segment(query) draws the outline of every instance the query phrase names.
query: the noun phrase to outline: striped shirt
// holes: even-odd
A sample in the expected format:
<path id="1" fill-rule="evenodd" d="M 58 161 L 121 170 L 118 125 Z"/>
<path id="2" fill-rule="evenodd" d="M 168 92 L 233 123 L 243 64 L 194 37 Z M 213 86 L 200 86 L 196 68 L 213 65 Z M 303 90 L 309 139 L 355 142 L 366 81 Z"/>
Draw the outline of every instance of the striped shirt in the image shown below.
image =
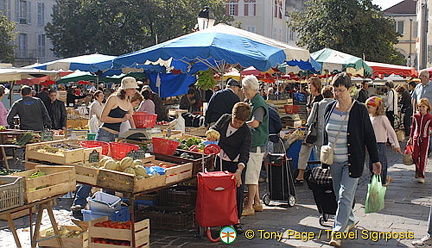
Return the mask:
<path id="1" fill-rule="evenodd" d="M 347 162 L 348 160 L 347 134 L 349 115 L 342 128 L 341 127 L 342 124 L 346 115 L 350 113 L 346 112 L 342 112 L 334 109 L 325 128 L 328 135 L 328 139 L 329 145 L 333 146 L 334 154 L 334 162 Z M 339 131 L 341 129 L 336 145 L 334 142 Z"/>

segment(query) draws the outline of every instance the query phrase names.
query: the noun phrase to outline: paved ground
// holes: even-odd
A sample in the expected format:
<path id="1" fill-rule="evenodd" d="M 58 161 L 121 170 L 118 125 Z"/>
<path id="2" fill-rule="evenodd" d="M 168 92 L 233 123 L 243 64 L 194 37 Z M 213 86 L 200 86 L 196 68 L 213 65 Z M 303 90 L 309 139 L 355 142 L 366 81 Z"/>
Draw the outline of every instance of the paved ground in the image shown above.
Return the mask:
<path id="1" fill-rule="evenodd" d="M 358 221 L 357 229 L 350 235 L 356 235 L 343 241 L 343 247 L 411 247 L 412 240 L 402 236 L 409 232 L 417 239 L 425 235 L 428 215 L 431 203 L 432 187 L 432 169 L 430 164 L 427 168 L 426 184 L 418 184 L 414 178 L 414 166 L 406 166 L 402 164 L 402 156 L 395 153 L 389 149 L 388 156 L 390 166 L 389 173 L 394 179 L 388 188 L 386 196 L 386 207 L 378 213 L 364 214 L 364 206 L 369 178 L 367 172 L 360 180 L 356 196 L 355 214 Z M 264 212 L 251 216 L 242 218 L 241 222 L 244 224 L 244 229 L 255 234 L 254 238 L 248 240 L 244 235 L 240 235 L 235 242 L 230 245 L 236 247 L 329 247 L 326 235 L 331 226 L 332 222 L 328 221 L 328 227 L 321 226 L 318 221 L 319 215 L 311 192 L 306 186 L 297 187 L 297 203 L 293 208 L 277 205 L 281 203 L 274 202 L 272 206 L 266 206 Z M 151 230 L 151 247 L 211 247 L 228 246 L 220 242 L 212 244 L 208 239 L 196 237 L 194 229 L 187 232 L 173 232 L 157 230 Z M 12 236 L 6 228 L 0 231 L 0 247 L 15 247 Z M 22 240 L 28 239 L 28 217 L 15 220 Z M 68 215 L 67 211 L 59 209 L 68 209 L 71 203 L 69 199 L 61 199 L 57 208 L 56 216 Z M 285 235 L 283 239 L 277 240 L 267 235 L 288 231 L 293 234 L 298 234 L 297 238 L 293 235 L 288 240 Z M 381 232 L 385 232 L 394 236 L 387 241 Z M 68 223 L 67 217 L 57 222 Z M 0 220 L 0 226 L 5 226 L 5 222 Z M 266 187 L 262 187 L 262 194 Z M 43 223 L 47 223 L 46 217 Z"/>

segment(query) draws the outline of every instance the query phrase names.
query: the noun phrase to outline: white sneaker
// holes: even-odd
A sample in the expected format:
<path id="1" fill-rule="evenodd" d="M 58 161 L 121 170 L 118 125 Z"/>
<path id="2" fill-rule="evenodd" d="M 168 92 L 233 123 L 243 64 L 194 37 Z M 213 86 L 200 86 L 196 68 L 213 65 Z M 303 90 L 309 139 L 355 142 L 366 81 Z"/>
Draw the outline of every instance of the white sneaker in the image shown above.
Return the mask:
<path id="1" fill-rule="evenodd" d="M 425 236 L 419 240 L 413 241 L 412 240 L 412 245 L 415 246 L 427 246 L 425 245 L 429 246 L 432 245 L 432 238 L 429 234 Z"/>
<path id="2" fill-rule="evenodd" d="M 339 239 L 335 239 L 333 237 L 329 243 L 330 246 L 337 247 L 341 247 L 341 240 Z"/>
<path id="3" fill-rule="evenodd" d="M 424 184 L 425 183 L 425 179 L 423 178 L 418 178 L 417 182 L 418 180 L 418 183 Z"/>

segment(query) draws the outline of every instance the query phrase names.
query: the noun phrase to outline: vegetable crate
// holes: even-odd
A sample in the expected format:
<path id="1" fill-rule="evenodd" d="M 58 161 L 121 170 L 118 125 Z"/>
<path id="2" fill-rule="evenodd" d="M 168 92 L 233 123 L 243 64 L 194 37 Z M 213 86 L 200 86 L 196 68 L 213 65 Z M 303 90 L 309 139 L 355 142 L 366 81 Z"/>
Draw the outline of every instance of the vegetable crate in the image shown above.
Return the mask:
<path id="1" fill-rule="evenodd" d="M 109 248 L 126 247 L 118 244 L 120 242 L 128 241 L 131 244 L 127 247 L 132 247 L 133 234 L 130 229 L 119 229 L 107 227 L 99 227 L 95 224 L 103 222 L 108 220 L 107 216 L 90 221 L 89 230 L 89 248 Z M 140 248 L 145 247 L 150 247 L 150 238 L 149 240 L 150 232 L 150 223 L 149 219 L 145 219 L 134 223 L 135 237 L 135 246 Z M 102 243 L 95 243 L 101 240 L 106 240 Z M 111 244 L 107 243 L 110 242 Z"/>
<path id="2" fill-rule="evenodd" d="M 169 162 L 180 164 L 188 163 L 192 163 L 193 165 L 192 176 L 194 176 L 199 172 L 202 170 L 202 153 L 188 151 L 186 150 L 177 149 L 176 151 L 181 154 L 185 153 L 189 156 L 187 157 L 181 157 L 173 155 L 155 154 L 156 158 L 156 159 Z M 206 169 L 213 168 L 213 167 L 215 156 L 213 155 L 204 155 L 204 165 Z"/>
<path id="3" fill-rule="evenodd" d="M 31 159 L 42 161 L 45 161 L 58 164 L 71 164 L 76 162 L 80 162 L 84 161 L 84 150 L 76 140 L 59 140 L 55 141 L 43 142 L 32 144 L 28 144 L 26 147 L 26 160 Z M 61 152 L 55 154 L 47 151 L 48 147 L 53 147 L 56 146 L 62 146 L 67 147 L 65 151 Z"/>
<path id="4" fill-rule="evenodd" d="M 53 196 L 65 194 L 71 191 L 74 191 L 76 185 L 75 168 L 72 166 L 56 166 L 42 165 L 38 165 L 34 167 L 36 169 L 16 173 L 12 175 L 17 176 L 24 177 L 25 202 L 29 203 L 41 200 Z M 34 178 L 29 178 L 32 174 L 39 171 L 45 173 L 45 175 Z"/>
<path id="5" fill-rule="evenodd" d="M 162 175 L 154 177 L 139 179 L 137 179 L 135 175 L 101 168 L 98 175 L 96 185 L 99 187 L 105 188 L 121 192 L 135 193 L 155 188 L 165 186 L 166 175 Z"/>
<path id="6" fill-rule="evenodd" d="M 76 164 L 72 165 L 75 166 L 76 180 L 77 182 L 92 185 L 97 185 L 97 179 L 99 172 L 99 168 L 96 168 L 84 165 L 85 164 Z"/>
<path id="7" fill-rule="evenodd" d="M 178 206 L 151 206 L 137 212 L 138 218 L 149 218 L 152 229 L 157 229 L 175 231 L 183 231 L 188 230 L 194 227 L 194 207 Z"/>
<path id="8" fill-rule="evenodd" d="M 0 176 L 0 211 L 6 210 L 20 206 L 24 204 L 24 178 L 17 176 Z"/>
<path id="9" fill-rule="evenodd" d="M 89 233 L 86 231 L 87 232 L 83 232 L 79 235 L 66 235 L 61 237 L 64 247 L 71 248 L 88 248 L 89 246 L 88 241 L 89 237 Z M 46 239 L 44 238 L 48 238 L 45 233 L 41 233 L 40 237 L 45 240 L 38 242 L 39 247 L 59 247 L 59 246 L 56 239 L 53 235 L 52 238 Z M 83 230 L 79 227 L 75 226 L 62 226 L 68 231 L 77 231 L 79 232 Z"/>

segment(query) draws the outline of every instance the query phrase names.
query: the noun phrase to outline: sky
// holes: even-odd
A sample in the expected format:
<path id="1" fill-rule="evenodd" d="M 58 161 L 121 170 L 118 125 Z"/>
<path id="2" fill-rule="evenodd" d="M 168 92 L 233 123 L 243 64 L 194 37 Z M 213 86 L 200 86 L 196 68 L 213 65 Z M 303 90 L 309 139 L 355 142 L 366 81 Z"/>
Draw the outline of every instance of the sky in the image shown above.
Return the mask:
<path id="1" fill-rule="evenodd" d="M 382 9 L 383 10 L 388 8 L 398 3 L 404 1 L 402 0 L 372 0 L 373 3 L 379 5 Z"/>

